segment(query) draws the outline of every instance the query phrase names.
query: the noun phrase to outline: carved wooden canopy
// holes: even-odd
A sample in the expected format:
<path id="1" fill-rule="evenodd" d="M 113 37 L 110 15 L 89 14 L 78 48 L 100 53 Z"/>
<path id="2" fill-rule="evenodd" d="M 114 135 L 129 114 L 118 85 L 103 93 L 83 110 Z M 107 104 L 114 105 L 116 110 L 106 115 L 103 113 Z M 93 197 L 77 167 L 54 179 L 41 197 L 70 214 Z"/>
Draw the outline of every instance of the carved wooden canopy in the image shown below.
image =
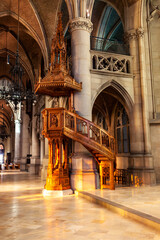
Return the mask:
<path id="1" fill-rule="evenodd" d="M 62 16 L 60 12 L 58 15 L 58 24 L 56 34 L 52 41 L 51 52 L 51 60 L 50 69 L 49 69 L 47 74 L 43 79 L 39 79 L 39 82 L 35 84 L 35 93 L 52 96 L 52 97 L 57 96 L 66 96 L 71 94 L 69 93 L 75 90 L 80 92 L 82 88 L 82 84 L 75 81 L 76 80 L 69 75 L 69 71 L 67 68 L 67 55 L 66 46 L 63 34 L 62 20 Z"/>

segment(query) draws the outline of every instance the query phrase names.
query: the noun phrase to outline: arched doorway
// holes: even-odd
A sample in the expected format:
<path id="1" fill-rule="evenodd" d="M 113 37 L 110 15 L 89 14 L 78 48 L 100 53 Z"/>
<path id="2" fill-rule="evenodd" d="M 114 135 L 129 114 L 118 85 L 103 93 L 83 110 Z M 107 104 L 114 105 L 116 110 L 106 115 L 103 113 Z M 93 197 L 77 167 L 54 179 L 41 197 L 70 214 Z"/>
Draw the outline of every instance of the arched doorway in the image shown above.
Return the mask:
<path id="1" fill-rule="evenodd" d="M 0 145 L 0 165 L 4 163 L 4 146 L 1 142 Z"/>
<path id="2" fill-rule="evenodd" d="M 114 136 L 116 143 L 116 159 L 114 163 L 115 176 L 115 180 L 117 184 L 129 184 L 129 174 L 128 170 L 130 153 L 130 110 L 127 102 L 125 97 L 111 85 L 106 88 L 100 92 L 95 101 L 93 106 L 92 115 L 93 122 L 97 124 L 101 127 L 108 131 L 110 135 Z M 116 178 L 116 174 L 119 176 Z"/>
<path id="3" fill-rule="evenodd" d="M 0 138 L 1 154 L 1 162 L 2 160 L 4 161 L 0 164 L 5 163 L 3 164 L 10 164 L 12 161 L 13 163 L 14 151 L 14 141 L 15 137 L 14 124 L 14 114 L 9 104 L 7 104 L 5 100 L 0 100 Z M 0 81 L 0 87 L 1 85 L 1 79 Z M 3 157 L 2 155 L 3 152 Z M 2 147 L 3 145 L 3 149 Z"/>

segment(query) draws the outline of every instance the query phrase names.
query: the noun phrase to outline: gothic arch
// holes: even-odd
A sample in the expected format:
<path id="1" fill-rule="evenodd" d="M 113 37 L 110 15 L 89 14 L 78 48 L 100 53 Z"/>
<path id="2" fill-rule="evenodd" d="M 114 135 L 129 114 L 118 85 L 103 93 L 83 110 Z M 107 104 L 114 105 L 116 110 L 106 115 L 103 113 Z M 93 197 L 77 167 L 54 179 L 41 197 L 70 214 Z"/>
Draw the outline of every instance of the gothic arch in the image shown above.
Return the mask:
<path id="1" fill-rule="evenodd" d="M 22 58 L 20 58 L 20 65 L 21 63 L 24 68 L 26 72 L 32 81 L 32 84 L 34 82 L 33 75 L 30 69 Z M 15 58 L 15 53 L 8 49 L 1 49 L 0 52 L 1 55 L 2 53 L 6 52 L 10 55 Z M 1 79 L 3 77 L 1 76 L 0 76 Z M 9 78 L 8 76 L 7 78 Z"/>
<path id="2" fill-rule="evenodd" d="M 101 0 L 106 3 L 107 3 L 114 8 L 120 17 L 123 23 L 124 23 L 124 9 L 127 5 L 126 0 L 122 0 L 120 5 L 119 6 L 118 1 L 108 0 Z"/>
<path id="3" fill-rule="evenodd" d="M 21 24 L 27 28 L 31 36 L 35 39 L 39 46 L 41 50 L 44 60 L 44 64 L 45 68 L 48 68 L 48 55 L 47 42 L 44 47 L 44 43 L 43 45 L 42 41 L 36 32 L 32 27 L 32 26 L 27 23 L 23 18 L 19 17 L 19 20 Z M 15 13 L 11 11 L 10 12 L 6 11 L 2 11 L 4 12 L 0 12 L 0 18 L 3 17 L 10 16 L 16 20 L 18 20 L 18 15 Z M 44 38 L 45 40 L 45 36 L 43 36 Z"/>
<path id="4" fill-rule="evenodd" d="M 123 86 L 122 86 L 117 82 L 114 80 L 110 80 L 112 81 L 109 81 L 105 83 L 101 86 L 99 88 L 94 96 L 93 95 L 92 102 L 92 110 L 96 99 L 102 91 L 109 87 L 113 87 L 122 97 L 125 101 L 125 103 L 129 112 L 131 112 L 133 105 L 133 101 L 130 95 Z"/>

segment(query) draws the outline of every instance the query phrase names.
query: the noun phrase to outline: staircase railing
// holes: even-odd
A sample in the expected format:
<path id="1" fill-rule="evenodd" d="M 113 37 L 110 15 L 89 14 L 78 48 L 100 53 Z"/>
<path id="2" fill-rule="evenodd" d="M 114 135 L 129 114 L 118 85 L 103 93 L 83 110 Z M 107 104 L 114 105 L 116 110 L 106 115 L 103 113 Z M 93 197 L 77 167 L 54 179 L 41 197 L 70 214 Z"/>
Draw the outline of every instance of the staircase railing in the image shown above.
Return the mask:
<path id="1" fill-rule="evenodd" d="M 43 127 L 42 134 L 46 137 L 52 139 L 60 138 L 64 136 L 80 143 L 91 153 L 99 164 L 100 168 L 100 175 L 101 189 L 106 188 L 115 189 L 114 182 L 114 171 L 115 149 L 115 139 L 106 131 L 92 122 L 82 117 L 75 113 L 68 111 L 63 108 L 47 108 L 42 111 L 43 121 Z"/>
<path id="2" fill-rule="evenodd" d="M 92 122 L 84 118 L 79 116 L 78 114 L 68 111 L 63 108 L 55 108 L 53 109 L 49 109 L 47 110 L 47 114 L 49 114 L 48 121 L 43 125 L 47 127 L 44 131 L 48 130 L 53 132 L 58 130 L 63 132 L 63 134 L 72 139 L 79 142 L 85 146 L 85 147 L 91 151 L 92 151 L 96 150 L 102 154 L 106 157 L 109 157 L 110 159 L 114 159 L 115 149 L 115 139 L 106 131 Z"/>
<path id="3" fill-rule="evenodd" d="M 115 152 L 115 139 L 106 131 L 97 125 L 90 121 L 74 113 L 72 113 L 66 110 L 64 110 L 64 128 L 72 131 L 76 134 L 80 135 L 92 142 L 101 146 L 102 146 L 112 153 L 114 154 Z"/>

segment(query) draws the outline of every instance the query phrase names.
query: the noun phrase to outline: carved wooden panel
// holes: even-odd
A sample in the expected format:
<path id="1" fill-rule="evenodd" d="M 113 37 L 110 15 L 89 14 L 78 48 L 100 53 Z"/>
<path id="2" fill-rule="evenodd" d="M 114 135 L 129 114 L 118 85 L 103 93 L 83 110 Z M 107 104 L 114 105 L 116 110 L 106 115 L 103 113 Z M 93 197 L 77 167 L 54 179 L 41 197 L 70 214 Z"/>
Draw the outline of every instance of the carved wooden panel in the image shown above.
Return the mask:
<path id="1" fill-rule="evenodd" d="M 50 128 L 55 128 L 53 127 L 57 128 L 58 126 L 58 115 L 53 113 L 50 113 L 50 125 L 49 123 Z"/>

